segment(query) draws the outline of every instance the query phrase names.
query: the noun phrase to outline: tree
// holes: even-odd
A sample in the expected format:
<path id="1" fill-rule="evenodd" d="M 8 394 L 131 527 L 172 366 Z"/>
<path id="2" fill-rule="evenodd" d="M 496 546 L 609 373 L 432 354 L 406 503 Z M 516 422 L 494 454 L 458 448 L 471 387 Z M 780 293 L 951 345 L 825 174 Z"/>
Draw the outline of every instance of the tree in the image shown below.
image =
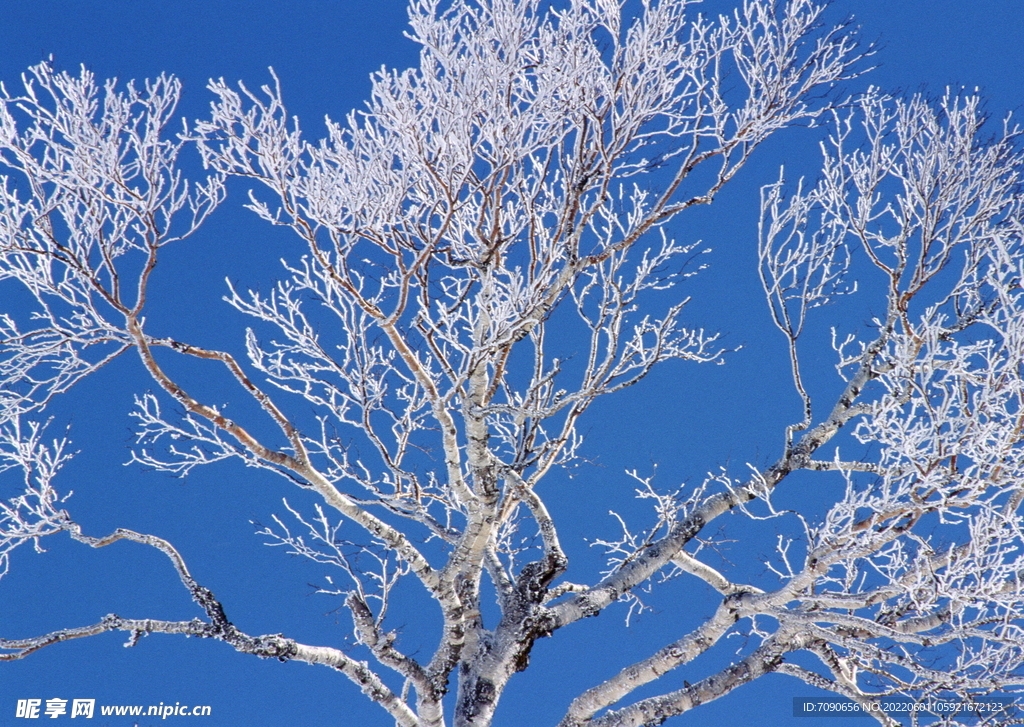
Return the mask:
<path id="1" fill-rule="evenodd" d="M 215 81 L 212 115 L 177 136 L 167 131 L 181 88 L 170 76 L 123 89 L 38 65 L 17 96 L 2 91 L 0 150 L 6 171 L 0 213 L 0 280 L 23 285 L 35 306 L 0 318 L 2 465 L 22 486 L 2 510 L 2 569 L 17 546 L 62 532 L 93 548 L 126 539 L 164 552 L 204 617 L 180 622 L 109 615 L 93 624 L 0 641 L 4 659 L 18 659 L 58 642 L 112 631 L 180 634 L 220 640 L 245 654 L 325 665 L 342 673 L 401 725 L 489 725 L 509 679 L 528 667 L 533 644 L 621 601 L 642 609 L 643 590 L 674 582 L 719 593 L 712 617 L 569 703 L 560 725 L 657 725 L 768 673 L 783 674 L 854 700 L 888 725 L 884 697 L 967 700 L 1020 687 L 1022 427 L 1021 160 L 1016 127 L 990 133 L 975 97 L 893 99 L 876 90 L 847 101 L 830 89 L 857 72 L 860 57 L 848 28 L 821 26 L 822 8 L 804 0 L 778 5 L 754 0 L 714 22 L 693 14 L 685 2 L 645 2 L 634 19 L 615 1 L 412 1 L 410 34 L 422 48 L 419 69 L 377 74 L 368 108 L 328 127 L 327 139 L 307 143 L 274 84 L 257 92 Z M 544 497 L 553 471 L 582 464 L 581 423 L 594 401 L 637 383 L 662 362 L 721 363 L 729 357 L 718 336 L 684 324 L 686 300 L 675 289 L 700 270 L 698 246 L 674 241 L 668 223 L 713 200 L 769 135 L 796 125 L 826 125 L 818 181 L 764 186 L 758 252 L 766 302 L 787 346 L 802 417 L 780 433 L 781 454 L 741 476 L 723 470 L 668 494 L 637 473 L 637 493 L 656 505 L 648 523 L 607 541 L 607 572 L 590 581 L 575 576 Z M 136 356 L 156 389 L 136 395 L 137 464 L 180 475 L 226 459 L 269 471 L 316 498 L 311 511 L 294 507 L 260 532 L 272 543 L 336 568 L 345 584 L 323 589 L 343 598 L 359 649 L 304 644 L 284 635 L 249 635 L 227 618 L 232 608 L 194 578 L 173 543 L 127 529 L 95 536 L 77 524 L 53 482 L 70 453 L 66 440 L 46 441 L 43 416 L 59 395 L 121 354 Z M 251 180 L 250 209 L 294 233 L 300 242 L 271 291 L 228 289 L 227 303 L 255 319 L 241 355 L 166 337 L 147 323 L 154 267 L 214 212 L 233 177 Z M 713 523 L 727 512 L 772 519 L 780 534 L 777 557 L 758 578 L 708 564 Z M 867 330 L 832 334 L 840 380 L 828 388 L 800 362 L 821 340 L 807 324 L 814 308 L 842 305 L 858 285 L 873 307 Z M 387 609 L 400 596 L 434 604 L 441 625 L 430 655 L 406 654 Z M 191 391 L 173 372 L 179 357 L 224 368 L 234 377 L 241 420 Z M 831 508 L 819 518 L 773 506 L 776 492 L 821 486 L 818 480 L 845 484 Z M 749 637 L 731 663 L 692 684 L 657 680 L 725 644 L 730 633 Z M 209 176 L 189 183 L 179 155 L 194 144 Z"/>

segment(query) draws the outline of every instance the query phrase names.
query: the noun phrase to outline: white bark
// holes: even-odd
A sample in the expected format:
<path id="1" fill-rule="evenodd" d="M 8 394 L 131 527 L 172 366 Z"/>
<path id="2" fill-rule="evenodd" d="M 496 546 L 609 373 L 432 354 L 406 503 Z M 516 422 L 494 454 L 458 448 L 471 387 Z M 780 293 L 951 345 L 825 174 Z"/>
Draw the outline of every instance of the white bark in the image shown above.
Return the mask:
<path id="1" fill-rule="evenodd" d="M 340 671 L 402 726 L 489 726 L 510 678 L 527 667 L 534 642 L 636 593 L 675 568 L 712 586 L 723 598 L 710 620 L 581 694 L 568 705 L 561 727 L 656 725 L 775 671 L 872 706 L 879 695 L 968 698 L 1021 686 L 1024 655 L 1021 506 L 1024 477 L 1024 341 L 1022 160 L 1015 128 L 988 140 L 975 98 L 897 100 L 874 93 L 834 109 L 816 97 L 854 72 L 857 54 L 845 28 L 819 28 L 822 9 L 807 0 L 746 0 L 733 15 L 712 21 L 691 13 L 688 1 L 645 2 L 638 18 L 624 18 L 622 1 L 573 0 L 556 12 L 537 0 L 411 0 L 412 38 L 422 46 L 419 69 L 376 74 L 368 109 L 329 126 L 328 139 L 309 143 L 288 115 L 277 86 L 254 92 L 215 81 L 213 115 L 176 142 L 164 134 L 180 89 L 170 77 L 123 91 L 37 66 L 22 95 L 0 98 L 0 282 L 22 284 L 35 300 L 34 319 L 0 314 L 0 472 L 21 473 L 22 494 L 0 506 L 0 574 L 17 546 L 62 531 L 95 548 L 123 538 L 164 551 L 206 620 L 169 622 L 108 616 L 90 626 L 0 642 L 1 659 L 20 659 L 45 646 L 112 630 L 185 634 L 219 639 L 244 653 L 323 665 Z M 591 582 L 575 574 L 538 485 L 553 468 L 579 459 L 579 424 L 595 399 L 632 385 L 666 359 L 723 362 L 715 334 L 683 325 L 684 296 L 656 311 L 648 294 L 673 288 L 695 270 L 670 273 L 697 250 L 670 239 L 664 225 L 691 206 L 709 204 L 760 144 L 780 128 L 831 114 L 820 182 L 789 187 L 783 177 L 763 189 L 758 268 L 773 320 L 786 340 L 801 419 L 783 430 L 777 461 L 739 481 L 724 472 L 677 496 L 639 490 L 657 506 L 654 526 L 609 542 L 609 571 Z M 82 534 L 51 484 L 66 458 L 63 442 L 45 446 L 37 416 L 74 383 L 129 350 L 159 390 L 137 396 L 138 462 L 179 475 L 225 458 L 265 469 L 319 495 L 315 516 L 287 507 L 305 535 L 281 518 L 262 535 L 339 570 L 356 640 L 376 668 L 335 648 L 242 633 L 167 541 L 121 529 L 103 539 Z M 255 319 L 240 355 L 168 338 L 146 324 L 153 266 L 218 205 L 228 176 L 251 179 L 250 209 L 298 236 L 281 280 L 269 293 L 230 289 L 226 302 Z M 806 384 L 801 362 L 808 316 L 873 275 L 883 282 L 870 335 L 835 335 L 840 377 L 826 401 Z M 710 523 L 731 510 L 786 523 L 778 561 L 757 584 L 710 564 L 696 550 Z M 158 361 L 157 351 L 228 370 L 241 397 L 252 400 L 286 445 L 261 442 L 262 421 L 236 422 L 189 392 Z M 410 576 L 442 620 L 434 651 L 424 659 L 401 652 L 386 619 L 395 584 Z M 845 492 L 820 521 L 773 510 L 772 493 L 806 476 L 844 478 Z M 634 691 L 686 666 L 736 632 L 753 638 L 730 667 L 654 697 L 636 700 Z M 368 569 L 355 567 L 334 539 L 337 517 L 365 531 Z M 195 142 L 213 176 L 198 184 L 185 184 L 176 154 Z M 553 355 L 552 337 L 582 334 L 584 359 L 569 366 Z M 488 580 L 497 594 L 500 620 L 485 624 L 480 601 Z M 851 461 L 843 427 L 870 453 Z M 536 547 L 521 547 L 514 533 L 530 527 L 539 533 Z M 938 648 L 952 668 L 936 669 L 925 657 Z M 817 671 L 792 662 L 799 652 L 818 659 Z M 334 431 L 364 445 L 357 459 Z M 444 695 L 456 688 L 454 714 L 445 714 Z M 554 314 L 560 306 L 573 316 L 574 328 Z M 430 535 L 444 547 L 418 547 Z"/>

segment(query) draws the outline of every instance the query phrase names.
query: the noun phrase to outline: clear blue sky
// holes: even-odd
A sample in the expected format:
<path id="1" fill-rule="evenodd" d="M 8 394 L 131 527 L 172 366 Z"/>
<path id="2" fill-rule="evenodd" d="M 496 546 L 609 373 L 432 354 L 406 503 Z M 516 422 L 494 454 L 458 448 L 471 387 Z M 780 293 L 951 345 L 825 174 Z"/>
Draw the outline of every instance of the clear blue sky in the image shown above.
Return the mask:
<path id="1" fill-rule="evenodd" d="M 267 66 L 277 69 L 289 106 L 312 137 L 320 135 L 324 113 L 339 118 L 368 94 L 368 74 L 382 65 L 405 67 L 415 61 L 415 49 L 402 35 L 406 9 L 398 0 L 293 0 L 289 2 L 206 0 L 8 0 L 0 5 L 0 78 L 10 88 L 27 67 L 52 54 L 59 68 L 74 69 L 83 63 L 100 77 L 145 78 L 167 71 L 183 79 L 186 90 L 180 113 L 192 119 L 204 115 L 211 96 L 204 88 L 207 78 L 241 79 L 254 88 L 268 80 Z M 809 139 L 787 136 L 765 149 L 714 206 L 679 224 L 679 240 L 702 238 L 717 249 L 686 322 L 728 334 L 727 343 L 746 346 L 721 367 L 666 367 L 644 383 L 594 409 L 587 425 L 587 453 L 599 461 L 584 477 L 620 494 L 587 495 L 593 511 L 582 512 L 577 482 L 564 481 L 552 507 L 569 518 L 563 538 L 583 564 L 594 557 L 582 540 L 615 532 L 606 511 L 626 489 L 622 471 L 658 463 L 660 485 L 696 480 L 719 464 L 737 469 L 778 456 L 783 426 L 796 417 L 798 403 L 787 382 L 782 339 L 769 325 L 755 270 L 757 186 L 772 179 L 781 161 L 815 156 Z M 347 616 L 329 598 L 310 594 L 323 569 L 261 545 L 249 520 L 268 520 L 288 491 L 277 481 L 233 466 L 199 471 L 182 481 L 124 466 L 131 437 L 126 414 L 134 391 L 147 387 L 135 361 L 126 356 L 74 391 L 55 413 L 57 428 L 69 423 L 79 456 L 56 485 L 76 493 L 67 506 L 92 535 L 121 526 L 161 535 L 180 547 L 197 578 L 216 593 L 237 625 L 249 634 L 281 633 L 309 644 L 340 644 L 351 630 Z M 343 678 L 321 667 L 263 661 L 235 653 L 223 644 L 156 635 L 127 650 L 122 635 L 107 635 L 45 649 L 23 661 L 0 664 L 0 726 L 13 725 L 17 698 L 94 698 L 106 704 L 209 703 L 215 716 L 194 721 L 210 727 L 346 726 L 384 727 L 392 722 Z M 946 85 L 979 87 L 996 118 L 1024 103 L 1024 3 L 1013 0 L 836 0 L 833 17 L 853 12 L 866 41 L 880 41 L 876 70 L 857 84 L 940 94 Z M 25 547 L 14 554 L 11 574 L 0 583 L 0 636 L 17 637 L 94 622 L 110 611 L 128 617 L 184 619 L 200 616 L 161 554 L 127 542 L 94 552 L 60 536 L 40 556 Z M 155 284 L 168 303 L 151 323 L 192 342 L 238 346 L 242 321 L 220 301 L 225 276 L 248 285 L 265 284 L 276 269 L 278 234 L 238 210 L 242 195 L 235 193 L 201 233 L 162 262 Z M 667 602 L 627 630 L 617 609 L 537 644 L 531 669 L 513 679 L 495 724 L 505 727 L 554 725 L 573 695 L 680 635 L 681 622 L 664 616 L 680 604 Z M 816 725 L 827 721 L 791 718 L 791 699 L 810 690 L 785 677 L 771 677 L 669 723 L 673 725 Z M 667 598 L 695 598 L 686 618 L 705 616 L 710 603 L 699 587 L 672 591 Z M 407 608 L 397 623 L 413 642 L 430 622 Z M 705 661 L 667 678 L 671 686 L 707 676 Z M 825 347 L 819 361 L 830 376 L 831 352 Z M 732 5 L 713 0 L 709 10 Z M 775 536 L 766 531 L 765 552 Z M 112 727 L 133 722 L 111 718 Z"/>

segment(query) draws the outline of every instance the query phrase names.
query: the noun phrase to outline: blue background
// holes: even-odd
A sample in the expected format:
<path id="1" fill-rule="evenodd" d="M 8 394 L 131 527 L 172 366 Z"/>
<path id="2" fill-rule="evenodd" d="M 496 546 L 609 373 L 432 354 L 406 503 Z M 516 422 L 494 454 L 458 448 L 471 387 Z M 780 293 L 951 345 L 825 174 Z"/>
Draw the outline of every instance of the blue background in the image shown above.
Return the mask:
<path id="1" fill-rule="evenodd" d="M 740 474 L 746 462 L 762 463 L 778 456 L 784 426 L 799 417 L 781 336 L 771 327 L 756 275 L 757 187 L 774 179 L 780 162 L 813 170 L 817 147 L 807 133 L 787 132 L 770 142 L 714 204 L 672 224 L 682 242 L 701 239 L 714 248 L 710 268 L 687 292 L 695 297 L 683 320 L 725 334 L 727 346 L 743 346 L 722 366 L 665 365 L 640 385 L 596 405 L 583 425 L 591 465 L 573 480 L 554 474 L 545 486 L 579 579 L 593 577 L 601 562 L 584 539 L 616 535 L 610 507 L 643 518 L 632 504 L 625 469 L 658 470 L 657 483 L 669 489 L 723 465 Z M 82 63 L 100 78 L 133 79 L 171 72 L 185 82 L 180 114 L 191 119 L 204 116 L 212 96 L 203 88 L 211 76 L 259 87 L 275 67 L 291 112 L 299 116 L 309 138 L 319 138 L 324 113 L 338 119 L 366 98 L 373 69 L 413 65 L 417 49 L 401 35 L 406 18 L 402 2 L 295 0 L 289 3 L 7 0 L 0 5 L 0 79 L 15 91 L 23 70 L 53 53 L 57 67 L 74 71 Z M 250 521 L 268 521 L 283 496 L 300 505 L 303 497 L 260 472 L 224 464 L 197 471 L 183 481 L 125 465 L 133 435 L 126 417 L 134 393 L 150 389 L 137 361 L 126 355 L 68 394 L 55 410 L 54 434 L 68 425 L 76 449 L 82 451 L 55 484 L 76 494 L 66 504 L 88 533 L 99 535 L 121 526 L 166 537 L 181 550 L 197 579 L 215 592 L 238 627 L 249 634 L 282 633 L 305 643 L 343 645 L 351 627 L 339 600 L 311 593 L 327 569 L 263 546 Z M 322 667 L 257 660 L 218 643 L 155 635 L 126 650 L 123 635 L 109 634 L 45 649 L 22 661 L 0 664 L 0 725 L 13 724 L 17 698 L 94 698 L 105 704 L 210 704 L 214 715 L 195 724 L 255 727 L 390 725 L 392 721 L 344 678 Z M 939 95 L 947 85 L 980 89 L 997 119 L 1024 99 L 1024 4 L 1013 0 L 860 0 L 834 3 L 831 18 L 853 14 L 865 41 L 880 43 L 873 72 L 849 85 Z M 40 555 L 25 547 L 15 552 L 11 572 L 0 584 L 0 635 L 11 639 L 93 622 L 111 611 L 127 617 L 187 619 L 200 615 L 161 553 L 126 542 L 95 551 L 56 535 Z M 554 725 L 574 695 L 675 638 L 712 611 L 715 601 L 700 583 L 676 580 L 652 599 L 654 610 L 626 627 L 619 607 L 536 644 L 530 670 L 513 678 L 494 723 L 500 727 Z M 221 302 L 225 277 L 251 287 L 274 279 L 277 258 L 296 252 L 289 237 L 240 210 L 242 187 L 232 187 L 232 196 L 197 236 L 167 251 L 156 275 L 148 330 L 203 345 L 238 348 L 245 320 Z M 792 718 L 792 699 L 814 691 L 787 677 L 769 676 L 668 725 L 809 725 L 836 721 Z M 406 649 L 428 655 L 434 613 L 415 609 L 418 594 L 410 587 L 408 604 L 393 616 Z M 663 679 L 660 692 L 703 678 L 744 645 L 737 639 Z M 723 557 L 763 575 L 754 564 L 774 546 L 771 525 L 748 529 L 756 544 L 723 544 Z M 832 353 L 827 344 L 806 353 L 812 387 L 836 396 Z M 228 379 L 209 367 L 177 371 L 185 384 L 215 402 Z M 854 329 L 869 317 L 869 299 L 822 315 L 818 323 Z M 823 510 L 832 491 L 816 490 L 786 494 L 812 512 Z M 90 724 L 129 725 L 132 719 L 97 717 Z M 708 13 L 731 6 L 718 0 L 704 5 Z M 0 294 L 17 303 L 17 293 L 8 286 Z M 17 483 L 0 480 L 6 498 Z"/>

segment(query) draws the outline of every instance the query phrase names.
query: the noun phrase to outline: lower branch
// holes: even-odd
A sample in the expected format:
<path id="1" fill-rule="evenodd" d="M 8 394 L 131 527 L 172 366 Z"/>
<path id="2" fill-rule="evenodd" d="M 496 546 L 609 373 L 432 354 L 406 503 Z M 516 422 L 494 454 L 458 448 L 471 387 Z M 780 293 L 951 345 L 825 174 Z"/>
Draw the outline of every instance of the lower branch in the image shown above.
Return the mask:
<path id="1" fill-rule="evenodd" d="M 559 727 L 570 727 L 587 723 L 597 712 L 610 706 L 643 685 L 659 678 L 669 671 L 689 662 L 716 644 L 744 614 L 744 598 L 742 593 L 724 599 L 713 616 L 703 622 L 701 626 L 677 641 L 664 647 L 650 657 L 626 667 L 617 674 L 603 683 L 586 691 L 573 701 Z"/>
<path id="2" fill-rule="evenodd" d="M 776 634 L 748 656 L 717 673 L 695 684 L 670 693 L 642 700 L 630 706 L 607 713 L 598 718 L 575 723 L 574 727 L 649 727 L 662 724 L 665 720 L 723 696 L 738 687 L 776 669 L 785 653 L 802 645 L 793 643 L 794 640 L 803 642 L 799 636 L 784 637 L 780 634 Z"/>
<path id="3" fill-rule="evenodd" d="M 417 727 L 419 722 L 410 707 L 387 686 L 364 662 L 356 661 L 338 649 L 300 644 L 279 634 L 254 637 L 241 632 L 228 620 L 223 607 L 210 590 L 197 583 L 188 570 L 183 558 L 171 544 L 161 538 L 119 528 L 108 536 L 97 538 L 83 534 L 80 525 L 70 520 L 65 511 L 63 527 L 76 540 L 98 549 L 121 540 L 129 540 L 157 548 L 171 560 L 182 583 L 207 614 L 209 621 L 164 621 L 148 619 L 127 619 L 111 614 L 91 626 L 60 630 L 39 636 L 18 640 L 0 639 L 0 661 L 18 660 L 49 645 L 114 631 L 130 632 L 131 636 L 125 646 L 133 646 L 141 636 L 153 633 L 180 634 L 223 641 L 242 653 L 283 661 L 296 660 L 311 664 L 328 666 L 341 672 L 359 687 L 362 692 L 389 712 L 400 727 Z"/>
<path id="4" fill-rule="evenodd" d="M 365 663 L 357 661 L 335 648 L 301 644 L 280 634 L 252 637 L 231 626 L 227 632 L 215 624 L 196 619 L 189 621 L 166 621 L 147 619 L 127 619 L 110 613 L 96 624 L 83 627 L 59 630 L 32 638 L 17 640 L 0 639 L 0 662 L 21 659 L 44 647 L 70 640 L 116 631 L 129 632 L 131 636 L 124 646 L 133 646 L 141 636 L 153 633 L 180 634 L 202 638 L 213 638 L 227 643 L 240 652 L 264 658 L 275 658 L 283 662 L 293 660 L 330 667 L 341 672 L 359 687 L 364 694 L 387 710 L 401 727 L 417 727 L 418 722 L 414 713 Z"/>

